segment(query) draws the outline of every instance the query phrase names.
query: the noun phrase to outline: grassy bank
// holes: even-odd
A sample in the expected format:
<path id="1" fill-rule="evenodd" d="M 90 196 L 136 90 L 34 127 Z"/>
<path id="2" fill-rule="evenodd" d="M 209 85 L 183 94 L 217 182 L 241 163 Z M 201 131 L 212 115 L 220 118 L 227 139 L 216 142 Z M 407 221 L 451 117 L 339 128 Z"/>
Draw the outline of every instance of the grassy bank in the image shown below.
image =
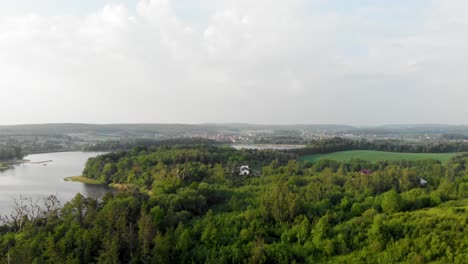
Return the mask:
<path id="1" fill-rule="evenodd" d="M 63 180 L 67 181 L 76 182 L 81 182 L 81 183 L 97 185 L 104 184 L 100 181 L 92 179 L 82 176 L 71 176 L 73 177 L 68 177 Z"/>
<path id="2" fill-rule="evenodd" d="M 97 185 L 101 185 L 106 184 L 102 182 L 97 180 L 88 178 L 84 176 L 71 176 L 73 177 L 68 177 L 63 180 L 73 182 L 78 182 L 88 184 Z M 112 183 L 108 185 L 108 187 L 119 191 L 128 189 L 131 186 L 127 184 L 118 184 Z"/>
<path id="3" fill-rule="evenodd" d="M 322 159 L 326 159 L 340 161 L 348 161 L 354 158 L 365 160 L 372 162 L 383 161 L 409 160 L 413 161 L 431 159 L 438 160 L 445 164 L 452 157 L 459 153 L 407 153 L 389 152 L 377 151 L 357 150 L 354 151 L 343 151 L 324 154 L 320 154 L 308 155 L 301 157 L 301 160 L 312 162 L 316 162 Z"/>
<path id="4" fill-rule="evenodd" d="M 6 170 L 8 169 L 12 169 L 14 165 L 18 165 L 26 162 L 29 160 L 4 160 L 0 161 L 0 171 Z"/>

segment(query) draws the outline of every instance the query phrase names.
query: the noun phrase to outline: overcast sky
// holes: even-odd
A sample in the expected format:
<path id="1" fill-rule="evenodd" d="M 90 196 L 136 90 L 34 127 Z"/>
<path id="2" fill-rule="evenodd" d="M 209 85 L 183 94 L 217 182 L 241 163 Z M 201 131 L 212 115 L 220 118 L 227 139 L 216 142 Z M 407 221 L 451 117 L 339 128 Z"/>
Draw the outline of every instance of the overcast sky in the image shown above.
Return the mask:
<path id="1" fill-rule="evenodd" d="M 0 0 L 0 124 L 67 122 L 108 123 L 179 123 L 230 122 L 302 124 L 333 123 L 364 125 L 403 123 L 435 123 L 468 124 L 468 1 L 462 0 L 280 0 L 86 0 L 74 1 L 52 0 Z"/>

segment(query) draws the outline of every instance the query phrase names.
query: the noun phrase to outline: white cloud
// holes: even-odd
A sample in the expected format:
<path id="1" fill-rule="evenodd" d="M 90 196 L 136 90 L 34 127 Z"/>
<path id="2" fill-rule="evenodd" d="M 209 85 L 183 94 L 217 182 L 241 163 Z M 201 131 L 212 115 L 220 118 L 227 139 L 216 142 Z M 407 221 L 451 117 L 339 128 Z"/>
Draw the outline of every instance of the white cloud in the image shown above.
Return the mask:
<path id="1" fill-rule="evenodd" d="M 467 66 L 466 53 L 468 37 L 465 29 L 468 23 L 462 14 L 468 10 L 464 1 L 434 1 L 422 20 L 415 21 L 410 31 L 381 33 L 377 30 L 390 21 L 375 21 L 361 16 L 364 11 L 344 13 L 331 12 L 312 15 L 305 1 L 200 0 L 199 5 L 209 14 L 203 27 L 199 28 L 199 21 L 180 19 L 169 0 L 142 0 L 137 6 L 107 5 L 98 12 L 81 16 L 19 15 L 0 18 L 0 90 L 3 99 L 0 105 L 1 123 L 75 122 L 213 122 L 306 123 L 340 123 L 465 122 L 460 112 L 468 110 L 462 103 L 463 96 L 467 95 L 463 88 L 467 78 L 462 70 Z M 432 109 L 437 102 L 452 105 Z M 373 12 L 388 12 L 384 10 L 369 9 Z"/>

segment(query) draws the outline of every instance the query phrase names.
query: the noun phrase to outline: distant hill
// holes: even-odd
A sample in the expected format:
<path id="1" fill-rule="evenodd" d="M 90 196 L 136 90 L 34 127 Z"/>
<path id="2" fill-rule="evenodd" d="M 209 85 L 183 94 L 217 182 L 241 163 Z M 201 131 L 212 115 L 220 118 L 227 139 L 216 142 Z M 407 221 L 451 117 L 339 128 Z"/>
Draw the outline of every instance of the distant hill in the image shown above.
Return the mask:
<path id="1" fill-rule="evenodd" d="M 167 138 L 190 135 L 202 134 L 213 135 L 219 133 L 235 134 L 240 133 L 268 133 L 301 132 L 323 134 L 342 136 L 347 134 L 365 136 L 396 137 L 408 135 L 416 135 L 423 136 L 427 135 L 436 136 L 441 136 L 445 134 L 456 134 L 458 138 L 463 138 L 463 135 L 468 135 L 468 125 L 452 125 L 432 124 L 365 126 L 359 127 L 347 125 L 331 124 L 300 124 L 286 125 L 264 124 L 230 123 L 216 124 L 217 123 L 195 124 L 92 124 L 70 123 L 57 123 L 55 124 L 36 124 L 14 125 L 6 125 L 0 126 L 0 135 L 39 135 L 62 134 L 101 134 L 128 137 L 143 137 L 146 135 L 158 135 L 162 138 Z"/>
<path id="2" fill-rule="evenodd" d="M 173 136 L 185 133 L 206 133 L 229 132 L 238 132 L 242 130 L 297 130 L 333 132 L 344 131 L 353 129 L 353 126 L 337 125 L 267 125 L 245 124 L 90 124 L 68 123 L 58 123 L 56 124 L 28 124 L 22 125 L 0 126 L 0 134 L 58 134 L 81 133 L 154 133 L 156 132 L 164 135 L 169 134 Z"/>

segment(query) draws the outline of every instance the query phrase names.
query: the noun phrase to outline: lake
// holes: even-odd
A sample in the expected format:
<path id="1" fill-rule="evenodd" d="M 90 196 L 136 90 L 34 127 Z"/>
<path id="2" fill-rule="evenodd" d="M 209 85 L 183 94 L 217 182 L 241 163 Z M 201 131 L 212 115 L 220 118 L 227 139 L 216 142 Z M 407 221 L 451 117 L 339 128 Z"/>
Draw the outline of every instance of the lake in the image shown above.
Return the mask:
<path id="1" fill-rule="evenodd" d="M 258 149 L 262 150 L 266 149 L 279 150 L 287 150 L 304 148 L 307 146 L 305 145 L 299 145 L 281 144 L 239 144 L 235 145 L 231 145 L 231 147 L 232 147 L 239 150 L 240 149 Z"/>
<path id="2" fill-rule="evenodd" d="M 83 196 L 98 198 L 105 194 L 110 189 L 106 186 L 100 185 L 92 185 L 81 183 L 64 181 L 65 177 L 81 175 L 86 163 L 87 159 L 105 153 L 95 152 L 62 152 L 58 153 L 34 154 L 24 158 L 33 162 L 52 161 L 50 162 L 41 164 L 33 163 L 25 163 L 8 170 L 0 171 L 0 214 L 5 214 L 10 212 L 14 204 L 14 199 L 20 196 L 37 198 L 44 197 L 51 195 L 56 195 L 63 204 L 71 199 L 78 193 L 85 195 Z"/>

